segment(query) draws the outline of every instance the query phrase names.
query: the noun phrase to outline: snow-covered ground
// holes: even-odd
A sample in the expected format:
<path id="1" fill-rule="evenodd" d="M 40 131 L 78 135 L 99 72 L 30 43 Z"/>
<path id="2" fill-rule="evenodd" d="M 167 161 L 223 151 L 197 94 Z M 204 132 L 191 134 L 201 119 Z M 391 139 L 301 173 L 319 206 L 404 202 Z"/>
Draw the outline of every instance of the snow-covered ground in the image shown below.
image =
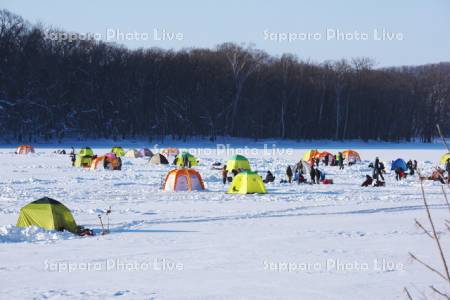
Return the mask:
<path id="1" fill-rule="evenodd" d="M 36 145 L 37 154 L 14 156 L 12 147 L 0 149 L 0 299 L 102 299 L 106 298 L 133 299 L 404 299 L 403 287 L 408 287 L 413 293 L 431 295 L 426 288 L 431 284 L 442 286 L 440 278 L 409 258 L 408 251 L 439 268 L 440 262 L 433 242 L 415 226 L 415 218 L 427 224 L 417 176 L 397 183 L 393 174 L 386 174 L 387 186 L 382 188 L 360 188 L 365 174 L 371 174 L 367 164 L 378 155 L 388 166 L 391 160 L 399 157 L 417 159 L 424 173 L 429 174 L 444 151 L 442 145 L 358 144 L 319 143 L 318 149 L 333 152 L 351 147 L 360 152 L 364 162 L 340 171 L 335 167 L 323 167 L 328 177 L 334 179 L 335 185 L 303 185 L 278 183 L 284 175 L 286 165 L 295 163 L 310 146 L 306 144 L 278 144 L 281 148 L 274 148 L 270 141 L 265 149 L 261 142 L 221 151 L 207 143 L 174 144 L 184 148 L 201 147 L 193 150 L 200 160 L 199 170 L 207 186 L 204 192 L 163 192 L 160 188 L 163 177 L 171 167 L 149 165 L 146 159 L 124 158 L 123 171 L 87 170 L 71 167 L 69 156 L 51 153 L 56 149 L 69 149 L 69 145 Z M 14 226 L 21 206 L 44 196 L 59 200 L 71 209 L 78 224 L 99 230 L 98 216 L 111 206 L 111 235 L 80 238 L 66 232 L 48 232 L 38 228 L 18 228 Z M 238 150 L 248 157 L 253 167 L 263 175 L 269 168 L 276 177 L 276 183 L 267 185 L 268 195 L 226 195 L 219 171 L 210 169 L 214 161 L 223 162 Z M 447 252 L 450 247 L 448 232 L 444 232 L 443 219 L 450 217 L 438 183 L 426 182 L 426 191 Z M 108 152 L 110 148 L 99 142 L 77 144 L 93 145 L 96 154 Z M 125 145 L 138 147 L 146 144 L 133 142 Z"/>

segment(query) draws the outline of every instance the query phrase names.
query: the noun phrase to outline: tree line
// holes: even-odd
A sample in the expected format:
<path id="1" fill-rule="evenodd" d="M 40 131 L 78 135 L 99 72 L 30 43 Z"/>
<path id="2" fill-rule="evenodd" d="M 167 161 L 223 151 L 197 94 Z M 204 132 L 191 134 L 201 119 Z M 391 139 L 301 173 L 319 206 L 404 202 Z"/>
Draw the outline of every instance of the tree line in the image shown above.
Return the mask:
<path id="1" fill-rule="evenodd" d="M 415 139 L 430 142 L 436 135 L 435 124 L 439 123 L 444 132 L 450 132 L 450 63 L 390 68 L 375 68 L 372 59 L 362 58 L 316 63 L 287 54 L 277 58 L 255 48 L 229 43 L 224 43 L 212 49 L 191 48 L 177 51 L 154 48 L 131 50 L 120 45 L 91 40 L 58 40 L 46 38 L 49 32 L 61 34 L 61 30 L 38 24 L 31 24 L 9 11 L 0 10 L 0 137 L 12 141 L 60 140 L 67 137 L 120 139 L 140 137 L 157 138 L 169 136 L 182 139 L 199 136 L 215 140 L 217 136 L 229 136 L 255 138 L 310 139 L 408 141 Z"/>

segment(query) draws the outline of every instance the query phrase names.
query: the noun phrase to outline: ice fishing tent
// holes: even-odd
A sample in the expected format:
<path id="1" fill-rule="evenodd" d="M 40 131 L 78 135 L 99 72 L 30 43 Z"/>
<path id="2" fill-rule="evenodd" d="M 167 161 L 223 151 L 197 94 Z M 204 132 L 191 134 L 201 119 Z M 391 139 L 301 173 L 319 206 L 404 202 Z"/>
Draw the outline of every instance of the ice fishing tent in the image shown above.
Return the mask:
<path id="1" fill-rule="evenodd" d="M 91 167 L 92 162 L 94 154 L 92 149 L 88 147 L 86 147 L 81 149 L 76 157 L 75 164 L 76 167 L 84 167 L 88 168 Z"/>
<path id="2" fill-rule="evenodd" d="M 28 204 L 20 209 L 19 217 L 16 226 L 20 227 L 37 226 L 49 230 L 56 230 L 61 231 L 66 230 L 76 234 L 77 230 L 77 226 L 72 214 L 68 208 L 58 201 L 47 197 L 45 197 Z"/>
<path id="3" fill-rule="evenodd" d="M 165 155 L 167 157 L 172 156 L 176 156 L 181 152 L 176 148 L 166 148 L 161 151 L 161 154 Z"/>
<path id="4" fill-rule="evenodd" d="M 90 169 L 94 170 L 98 168 L 103 168 L 109 170 L 121 170 L 121 162 L 119 158 L 114 154 L 113 153 L 109 153 L 102 156 L 98 157 L 93 160 Z"/>
<path id="5" fill-rule="evenodd" d="M 153 155 L 152 151 L 150 149 L 146 148 L 142 148 L 138 150 L 141 157 L 152 157 Z"/>
<path id="6" fill-rule="evenodd" d="M 179 166 L 183 166 L 185 160 L 188 160 L 190 166 L 197 166 L 198 164 L 196 157 L 195 157 L 191 154 L 188 152 L 182 152 L 176 156 L 175 165 Z"/>
<path id="7" fill-rule="evenodd" d="M 26 154 L 33 153 L 35 152 L 33 147 L 29 145 L 20 145 L 22 146 L 18 146 L 16 150 L 16 154 Z"/>
<path id="8" fill-rule="evenodd" d="M 309 161 L 315 158 L 316 158 L 317 155 L 320 154 L 318 150 L 317 150 L 311 149 L 313 150 L 309 150 L 304 153 L 303 158 L 304 161 Z"/>
<path id="9" fill-rule="evenodd" d="M 125 157 L 134 158 L 138 158 L 143 156 L 138 150 L 134 149 L 131 149 L 125 153 Z"/>
<path id="10" fill-rule="evenodd" d="M 105 156 L 100 156 L 96 158 L 92 161 L 90 169 L 93 170 L 97 169 L 99 167 L 103 167 L 104 159 L 105 161 Z"/>
<path id="11" fill-rule="evenodd" d="M 124 156 L 125 154 L 125 152 L 123 148 L 118 146 L 116 146 L 111 149 L 111 153 L 113 153 L 118 157 Z"/>
<path id="12" fill-rule="evenodd" d="M 408 168 L 406 162 L 402 159 L 400 158 L 392 162 L 391 166 L 391 170 L 397 170 L 395 169 L 399 168 L 404 171 L 407 171 Z"/>
<path id="13" fill-rule="evenodd" d="M 347 160 L 347 162 L 353 162 L 361 161 L 361 159 L 359 153 L 353 150 L 344 150 L 342 153 L 345 160 Z"/>
<path id="14" fill-rule="evenodd" d="M 226 168 L 227 171 L 230 172 L 233 170 L 240 170 L 238 169 L 245 170 L 251 170 L 251 168 L 249 162 L 247 158 L 241 155 L 234 155 L 227 161 Z"/>
<path id="15" fill-rule="evenodd" d="M 149 163 L 154 164 L 169 164 L 168 159 L 167 161 L 166 157 L 159 153 L 156 154 L 155 153 L 149 161 Z"/>
<path id="16" fill-rule="evenodd" d="M 165 179 L 163 187 L 163 191 L 200 191 L 205 189 L 203 181 L 200 174 L 196 171 L 192 169 L 175 169 L 170 171 L 169 171 Z"/>
<path id="17" fill-rule="evenodd" d="M 267 193 L 265 186 L 260 176 L 256 172 L 248 171 L 244 171 L 236 175 L 233 180 L 227 192 L 231 194 L 240 194 L 261 193 Z"/>
<path id="18" fill-rule="evenodd" d="M 447 160 L 450 159 L 450 153 L 446 153 L 448 154 L 445 154 L 441 157 L 440 162 L 440 164 L 444 165 L 445 163 L 446 165 Z"/>
<path id="19" fill-rule="evenodd" d="M 334 157 L 334 155 L 332 153 L 325 151 L 321 152 L 317 154 L 316 154 L 315 158 L 318 158 L 322 159 L 328 156 L 329 161 L 331 161 Z"/>
<path id="20" fill-rule="evenodd" d="M 391 162 L 391 170 L 397 170 L 395 169 L 399 168 L 404 171 L 408 170 L 408 168 L 407 164 L 404 159 L 399 158 L 394 161 Z"/>

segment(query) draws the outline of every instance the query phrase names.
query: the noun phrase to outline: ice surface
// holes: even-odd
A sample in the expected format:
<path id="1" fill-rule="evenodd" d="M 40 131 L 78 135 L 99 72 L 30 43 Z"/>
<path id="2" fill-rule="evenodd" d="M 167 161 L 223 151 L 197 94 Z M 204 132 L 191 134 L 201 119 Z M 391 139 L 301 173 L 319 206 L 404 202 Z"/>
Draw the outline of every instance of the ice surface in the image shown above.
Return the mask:
<path id="1" fill-rule="evenodd" d="M 386 175 L 387 186 L 383 188 L 363 188 L 359 186 L 369 172 L 368 163 L 378 155 L 389 171 L 389 161 L 398 158 L 417 159 L 424 173 L 430 174 L 444 151 L 442 146 L 417 144 L 366 144 L 358 142 L 342 144 L 323 141 L 316 144 L 269 141 L 255 143 L 233 139 L 230 150 L 217 153 L 215 145 L 199 141 L 186 144 L 171 141 L 152 149 L 173 146 L 194 149 L 201 163 L 198 169 L 208 187 L 204 192 L 167 193 L 160 190 L 162 180 L 170 167 L 150 165 L 144 158 L 124 158 L 123 171 L 85 170 L 71 167 L 69 156 L 51 153 L 56 149 L 70 149 L 71 145 L 91 145 L 98 154 L 106 153 L 115 144 L 99 141 L 41 145 L 36 145 L 36 155 L 14 155 L 15 146 L 0 148 L 0 299 L 7 299 L 103 299 L 107 298 L 132 299 L 404 299 L 403 288 L 407 286 L 415 292 L 424 292 L 430 284 L 442 287 L 439 277 L 409 259 L 408 251 L 437 266 L 441 266 L 434 245 L 414 224 L 415 217 L 426 225 L 426 216 L 416 175 L 398 183 L 390 172 Z M 110 235 L 80 238 L 65 232 L 50 232 L 37 228 L 15 228 L 19 210 L 23 205 L 44 196 L 59 200 L 71 209 L 78 224 L 99 230 L 98 214 L 102 214 L 104 223 L 106 209 L 111 206 Z M 340 171 L 334 167 L 322 167 L 335 185 L 303 185 L 278 183 L 284 175 L 286 165 L 295 163 L 309 147 L 332 152 L 352 148 L 360 152 L 363 162 Z M 219 171 L 210 169 L 213 161 L 223 162 L 237 150 L 244 150 L 245 146 L 258 149 L 246 155 L 254 168 L 262 175 L 269 169 L 276 175 L 276 183 L 267 185 L 268 195 L 226 195 Z M 442 221 L 449 218 L 439 183 L 426 182 L 425 188 L 446 249 L 450 249 L 449 239 Z M 118 143 L 133 148 L 152 145 L 141 141 Z M 275 143 L 279 152 L 266 151 Z"/>

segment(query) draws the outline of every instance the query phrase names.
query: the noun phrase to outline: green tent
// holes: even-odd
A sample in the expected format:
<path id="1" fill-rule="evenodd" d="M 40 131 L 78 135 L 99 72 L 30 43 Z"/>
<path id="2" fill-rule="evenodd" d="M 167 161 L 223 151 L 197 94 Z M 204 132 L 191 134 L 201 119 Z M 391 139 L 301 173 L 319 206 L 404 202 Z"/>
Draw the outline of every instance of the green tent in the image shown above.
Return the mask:
<path id="1" fill-rule="evenodd" d="M 89 147 L 87 147 L 80 149 L 80 150 L 78 154 L 80 156 L 93 156 L 94 154 L 93 150 Z"/>
<path id="2" fill-rule="evenodd" d="M 72 214 L 68 208 L 58 201 L 47 197 L 45 197 L 28 204 L 21 208 L 18 220 L 16 226 L 20 227 L 37 226 L 49 230 L 56 230 L 61 231 L 66 230 L 76 234 L 77 230 L 77 225 Z"/>
<path id="3" fill-rule="evenodd" d="M 240 170 L 238 169 L 245 170 L 251 170 L 249 162 L 247 158 L 241 155 L 233 155 L 228 161 L 226 165 L 226 169 L 229 173 L 230 172 L 233 170 Z"/>
<path id="4" fill-rule="evenodd" d="M 183 166 L 184 162 L 185 159 L 189 160 L 190 166 L 197 166 L 198 164 L 196 157 L 189 153 L 190 152 L 183 151 L 183 152 L 177 155 L 176 158 L 175 164 L 178 166 Z"/>
<path id="5" fill-rule="evenodd" d="M 86 147 L 81 149 L 76 157 L 76 158 L 74 166 L 77 167 L 83 167 L 88 168 L 91 166 L 92 162 L 92 158 L 94 155 L 92 148 Z"/>
<path id="6" fill-rule="evenodd" d="M 125 156 L 125 152 L 123 148 L 118 146 L 111 148 L 111 153 L 113 153 L 118 157 Z"/>

